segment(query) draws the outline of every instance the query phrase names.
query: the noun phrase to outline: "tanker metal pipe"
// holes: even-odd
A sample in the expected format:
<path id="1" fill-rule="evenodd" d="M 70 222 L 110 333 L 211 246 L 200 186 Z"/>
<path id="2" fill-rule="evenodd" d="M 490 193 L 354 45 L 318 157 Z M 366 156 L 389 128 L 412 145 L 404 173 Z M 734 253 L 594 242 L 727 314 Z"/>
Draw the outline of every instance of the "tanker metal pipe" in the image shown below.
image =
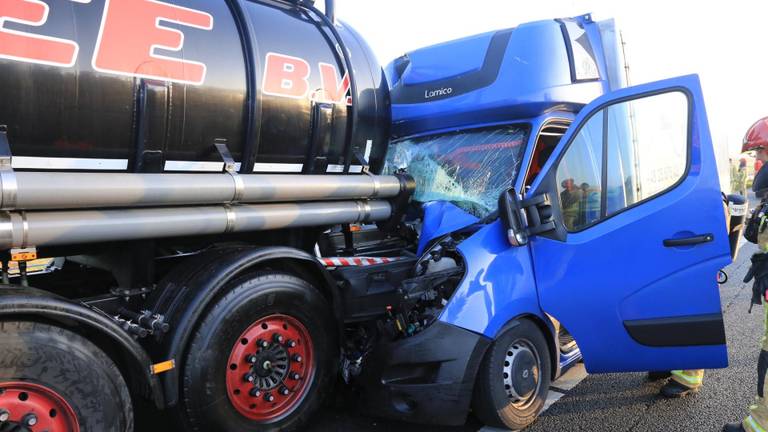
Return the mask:
<path id="1" fill-rule="evenodd" d="M 9 210 L 76 209 L 95 208 L 138 207 L 221 204 L 238 202 L 249 203 L 344 200 L 386 198 L 395 197 L 406 189 L 406 183 L 394 176 L 350 175 L 284 175 L 254 174 L 233 176 L 227 173 L 217 174 L 168 174 L 29 172 L 15 172 L 15 181 L 8 181 L 3 176 L 0 209 Z"/>
<path id="2" fill-rule="evenodd" d="M 133 240 L 155 238 L 221 234 L 231 232 L 240 232 L 329 225 L 347 223 L 379 221 L 389 218 L 392 210 L 388 201 L 340 201 L 336 202 L 277 204 L 236 205 L 167 208 L 10 212 L 2 213 L 0 223 L 0 249 L 80 244 L 85 243 Z"/>

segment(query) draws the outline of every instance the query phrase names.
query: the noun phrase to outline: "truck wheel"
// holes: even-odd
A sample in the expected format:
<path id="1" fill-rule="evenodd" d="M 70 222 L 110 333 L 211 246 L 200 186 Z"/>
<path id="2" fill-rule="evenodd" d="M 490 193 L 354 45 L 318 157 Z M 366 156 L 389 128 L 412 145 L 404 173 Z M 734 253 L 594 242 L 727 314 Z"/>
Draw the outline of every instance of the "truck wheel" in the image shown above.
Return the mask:
<path id="1" fill-rule="evenodd" d="M 91 342 L 77 334 L 55 326 L 31 322 L 0 322 L 0 418 L 0 424 L 25 426 L 18 430 L 61 432 L 124 432 L 133 430 L 133 413 L 130 395 L 121 373 L 109 357 Z"/>
<path id="2" fill-rule="evenodd" d="M 473 409 L 477 416 L 488 426 L 517 430 L 526 427 L 534 421 L 543 407 L 548 393 L 551 379 L 551 366 L 548 346 L 543 334 L 533 322 L 523 319 L 507 327 L 494 342 L 486 354 L 478 374 L 473 403 Z"/>
<path id="3" fill-rule="evenodd" d="M 336 331 L 330 307 L 318 290 L 302 279 L 285 274 L 254 274 L 234 281 L 227 293 L 212 307 L 193 337 L 183 367 L 181 418 L 195 431 L 229 430 L 234 431 L 285 431 L 299 429 L 319 407 L 326 394 L 330 391 L 335 377 L 338 354 Z"/>

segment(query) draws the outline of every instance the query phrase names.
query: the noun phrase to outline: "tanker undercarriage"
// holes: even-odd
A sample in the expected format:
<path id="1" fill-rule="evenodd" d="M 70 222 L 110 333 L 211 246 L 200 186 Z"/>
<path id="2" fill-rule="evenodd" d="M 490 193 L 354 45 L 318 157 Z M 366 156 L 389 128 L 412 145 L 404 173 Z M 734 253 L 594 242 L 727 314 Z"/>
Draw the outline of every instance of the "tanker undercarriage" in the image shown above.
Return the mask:
<path id="1" fill-rule="evenodd" d="M 311 227 L 190 238 L 138 240 L 83 246 L 60 245 L 12 249 L 2 262 L 6 291 L 0 299 L 9 318 L 27 322 L 23 315 L 10 310 L 15 301 L 31 295 L 44 299 L 39 307 L 44 321 L 90 340 L 125 339 L 109 354 L 124 377 L 132 398 L 142 397 L 154 401 L 158 408 L 180 409 L 179 392 L 185 392 L 190 368 L 202 385 L 217 382 L 231 407 L 246 419 L 260 420 L 290 413 L 310 391 L 311 377 L 330 388 L 338 370 L 352 395 L 363 390 L 360 406 L 374 413 L 384 397 L 396 416 L 399 408 L 406 415 L 415 408 L 411 400 L 388 400 L 391 385 L 421 383 L 434 373 L 439 361 L 420 368 L 388 365 L 387 353 L 432 327 L 466 272 L 457 245 L 480 227 L 476 225 L 433 241 L 422 255 L 416 254 L 420 220 L 393 225 L 364 223 L 341 224 L 323 232 Z M 260 318 L 239 317 L 249 308 L 260 310 L 258 303 L 274 301 L 269 292 L 274 289 L 279 294 L 310 296 L 307 310 L 287 304 L 269 309 L 269 313 L 249 311 Z M 226 343 L 206 340 L 206 350 L 217 352 L 212 357 L 192 360 L 200 350 L 197 345 L 201 328 L 214 333 L 238 329 L 239 335 L 227 333 Z M 69 324 L 55 312 L 63 308 L 74 309 L 84 322 Z M 75 412 L 66 405 L 57 408 L 57 397 L 38 390 L 50 409 Z M 76 415 L 43 423 L 55 427 L 71 427 L 77 419 Z M 0 396 L 0 410 L 4 409 L 3 395 L 16 397 L 28 388 L 10 386 Z M 137 427 L 154 422 L 152 410 L 137 413 Z M 225 378 L 198 375 L 208 368 L 219 371 Z M 11 417 L 8 422 L 23 425 L 26 418 Z M 277 248 L 278 239 L 296 240 Z M 134 374 L 143 367 L 145 371 L 139 379 Z M 319 239 L 314 246 L 305 240 L 309 238 Z M 198 308 L 198 317 L 185 316 Z"/>

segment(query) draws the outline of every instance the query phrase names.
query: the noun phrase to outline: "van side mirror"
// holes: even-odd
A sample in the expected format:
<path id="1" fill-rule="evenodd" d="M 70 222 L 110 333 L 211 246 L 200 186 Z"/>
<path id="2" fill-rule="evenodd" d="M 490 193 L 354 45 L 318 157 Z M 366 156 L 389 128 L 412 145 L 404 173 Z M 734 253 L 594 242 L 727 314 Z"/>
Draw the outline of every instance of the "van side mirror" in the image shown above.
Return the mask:
<path id="1" fill-rule="evenodd" d="M 522 209 L 519 197 L 514 187 L 502 192 L 499 198 L 499 214 L 509 242 L 513 246 L 521 246 L 527 244 L 528 240 L 528 236 L 523 227 L 522 216 Z"/>

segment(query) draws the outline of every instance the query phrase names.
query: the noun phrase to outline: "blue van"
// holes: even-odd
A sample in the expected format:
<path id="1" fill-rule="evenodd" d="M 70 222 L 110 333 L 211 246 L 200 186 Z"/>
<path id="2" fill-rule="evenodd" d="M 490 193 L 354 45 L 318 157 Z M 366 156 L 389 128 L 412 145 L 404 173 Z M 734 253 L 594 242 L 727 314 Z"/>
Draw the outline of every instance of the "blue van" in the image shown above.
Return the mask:
<path id="1" fill-rule="evenodd" d="M 387 171 L 406 169 L 417 181 L 415 200 L 424 204 L 417 255 L 441 271 L 445 249 L 453 249 L 465 268 L 463 277 L 441 311 L 436 325 L 390 350 L 378 381 L 382 389 L 380 401 L 395 418 L 462 423 L 470 407 L 488 425 L 518 429 L 531 423 L 543 407 L 550 382 L 581 358 L 590 373 L 727 367 L 727 351 L 716 275 L 731 259 L 714 153 L 699 78 L 691 75 L 627 88 L 613 22 L 598 22 L 586 15 L 573 18 L 541 21 L 419 49 L 393 61 L 386 68 L 392 95 L 393 139 L 387 155 Z M 408 379 L 387 379 L 394 365 L 411 373 Z"/>

